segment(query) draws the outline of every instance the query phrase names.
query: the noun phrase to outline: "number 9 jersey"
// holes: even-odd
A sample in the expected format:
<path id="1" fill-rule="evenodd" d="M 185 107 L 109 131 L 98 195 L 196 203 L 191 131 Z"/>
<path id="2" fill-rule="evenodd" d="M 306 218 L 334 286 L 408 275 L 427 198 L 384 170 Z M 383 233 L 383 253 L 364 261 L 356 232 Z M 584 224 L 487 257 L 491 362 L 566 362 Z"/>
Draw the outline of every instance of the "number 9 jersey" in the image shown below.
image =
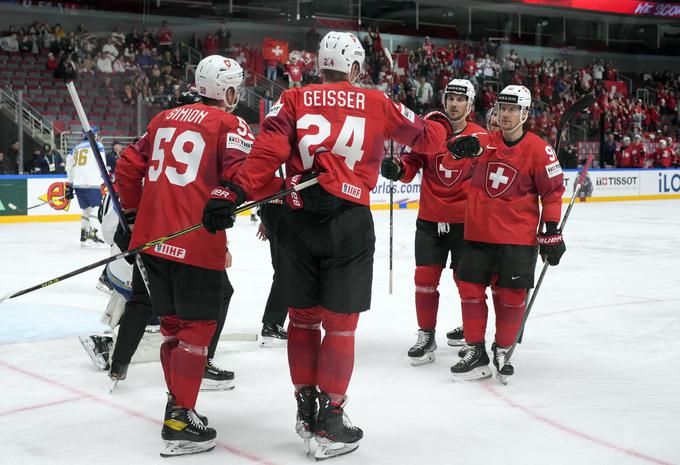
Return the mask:
<path id="1" fill-rule="evenodd" d="M 125 149 L 116 167 L 116 186 L 124 209 L 138 209 L 130 249 L 201 222 L 203 208 L 212 189 L 220 184 L 220 180 L 230 180 L 251 149 L 254 137 L 245 121 L 218 108 L 198 103 L 164 111 L 155 116 L 149 124 L 146 132 L 139 141 Z M 145 251 L 151 255 L 208 269 L 223 270 L 226 250 L 226 234 L 222 230 L 213 235 L 201 229 Z"/>
<path id="2" fill-rule="evenodd" d="M 280 181 L 273 176 L 280 164 L 286 163 L 286 174 L 291 176 L 308 171 L 318 171 L 322 173 L 318 178 L 320 185 L 334 196 L 365 205 L 370 204 L 370 193 L 377 181 L 385 139 L 393 139 L 422 153 L 434 153 L 443 145 L 446 138 L 446 129 L 437 122 L 419 120 L 413 111 L 402 105 L 393 103 L 382 93 L 376 90 L 354 87 L 349 81 L 310 85 L 285 91 L 266 116 L 252 152 L 239 171 L 235 180 L 251 198 L 258 199 L 274 194 L 280 187 Z"/>

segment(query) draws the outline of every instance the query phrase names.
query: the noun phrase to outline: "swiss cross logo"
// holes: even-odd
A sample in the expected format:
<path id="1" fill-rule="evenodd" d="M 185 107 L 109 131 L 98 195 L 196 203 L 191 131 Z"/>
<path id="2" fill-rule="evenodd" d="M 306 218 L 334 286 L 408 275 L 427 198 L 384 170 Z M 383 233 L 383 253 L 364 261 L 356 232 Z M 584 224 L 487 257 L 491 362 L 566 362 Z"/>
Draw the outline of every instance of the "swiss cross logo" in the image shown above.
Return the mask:
<path id="1" fill-rule="evenodd" d="M 277 44 L 271 51 L 276 57 L 280 57 L 283 53 L 283 49 Z"/>
<path id="2" fill-rule="evenodd" d="M 514 181 L 517 175 L 517 170 L 508 164 L 500 162 L 491 162 L 487 164 L 486 175 L 486 179 L 485 188 L 490 197 L 495 198 L 507 191 Z"/>
<path id="3" fill-rule="evenodd" d="M 444 162 L 446 157 L 448 157 L 448 154 L 441 154 L 436 157 L 436 170 L 437 176 L 440 182 L 446 186 L 449 187 L 456 183 L 461 176 L 463 171 L 460 169 L 447 167 Z"/>
<path id="4" fill-rule="evenodd" d="M 228 60 L 224 60 L 225 67 L 226 66 L 229 70 L 231 67 L 231 62 Z"/>

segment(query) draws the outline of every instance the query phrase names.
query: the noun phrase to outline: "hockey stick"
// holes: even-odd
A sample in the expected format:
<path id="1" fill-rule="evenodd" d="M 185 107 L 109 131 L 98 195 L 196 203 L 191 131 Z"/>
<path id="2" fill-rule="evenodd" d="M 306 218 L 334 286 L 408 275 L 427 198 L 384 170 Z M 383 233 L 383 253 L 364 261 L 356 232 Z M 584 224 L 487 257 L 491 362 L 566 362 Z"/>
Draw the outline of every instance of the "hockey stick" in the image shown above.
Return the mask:
<path id="1" fill-rule="evenodd" d="M 550 264 L 546 261 L 543 266 L 538 280 L 530 299 L 520 325 L 515 341 L 509 350 L 506 356 L 506 360 L 509 360 L 513 353 L 518 343 L 520 342 L 523 335 L 525 325 L 531 310 L 535 302 L 536 296 L 541 286 L 547 272 L 549 265 Z M 563 231 L 572 209 L 576 198 L 579 194 L 583 184 L 585 177 L 593 159 L 592 153 L 588 158 L 579 177 L 565 214 L 558 228 L 558 232 L 560 235 Z"/>
<path id="2" fill-rule="evenodd" d="M 390 179 L 389 206 L 389 278 L 388 291 L 390 295 L 393 293 L 393 216 L 394 208 L 393 199 L 394 195 L 393 188 L 394 182 Z M 390 159 L 393 160 L 394 159 L 394 155 L 393 151 L 394 149 L 392 140 L 390 140 Z"/>
<path id="3" fill-rule="evenodd" d="M 12 203 L 8 203 L 7 205 L 10 209 L 14 211 L 25 212 L 39 207 L 49 203 L 49 200 L 44 200 L 37 204 L 26 208 L 25 210 L 21 209 L 20 209 L 15 205 Z M 65 198 L 63 197 L 59 197 L 55 199 L 52 200 L 62 200 Z"/>
<path id="4" fill-rule="evenodd" d="M 42 283 L 23 290 L 8 294 L 0 298 L 0 304 L 6 300 L 17 297 L 62 281 L 98 267 L 140 252 L 151 247 L 167 242 L 173 239 L 197 230 L 204 226 L 200 223 L 146 243 L 128 251 L 124 251 L 75 270 Z M 236 209 L 235 214 L 237 214 L 257 207 L 265 203 L 284 197 L 292 192 L 296 192 L 319 183 L 316 177 L 261 200 L 248 203 Z"/>
<path id="5" fill-rule="evenodd" d="M 117 194 L 113 187 L 109 173 L 105 165 L 96 140 L 81 102 L 73 81 L 66 84 L 66 85 L 80 121 L 94 155 L 101 177 L 108 190 L 112 205 L 124 233 L 130 234 L 131 231 L 127 222 Z M 139 254 L 135 258 L 135 263 L 139 270 L 146 289 L 148 294 L 151 295 L 149 285 L 148 274 Z"/>
<path id="6" fill-rule="evenodd" d="M 563 133 L 566 127 L 575 115 L 583 111 L 595 103 L 596 99 L 594 94 L 588 94 L 575 102 L 571 107 L 564 112 L 560 119 L 559 126 L 556 136 L 555 143 L 555 156 L 558 156 L 561 145 Z M 525 308 L 528 308 L 530 300 L 534 291 L 529 290 L 525 302 Z M 524 332 L 520 331 L 517 343 L 522 343 L 523 333 Z M 539 230 L 543 229 L 543 224 L 542 221 L 539 225 Z M 523 331 L 523 326 L 521 328 Z"/>

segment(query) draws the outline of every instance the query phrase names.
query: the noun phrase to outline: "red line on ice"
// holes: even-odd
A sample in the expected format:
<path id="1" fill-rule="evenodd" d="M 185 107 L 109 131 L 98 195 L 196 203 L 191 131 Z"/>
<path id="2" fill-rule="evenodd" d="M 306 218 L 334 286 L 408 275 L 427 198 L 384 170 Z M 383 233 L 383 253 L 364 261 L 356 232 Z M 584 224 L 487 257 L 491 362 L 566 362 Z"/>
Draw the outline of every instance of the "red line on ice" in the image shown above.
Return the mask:
<path id="1" fill-rule="evenodd" d="M 80 396 L 71 398 L 32 405 L 25 407 L 15 409 L 2 412 L 0 412 L 0 417 L 23 412 L 35 410 L 52 406 L 80 400 L 84 399 L 86 397 Z"/>
<path id="2" fill-rule="evenodd" d="M 674 465 L 674 464 L 642 454 L 642 453 L 631 450 L 595 437 L 570 427 L 561 424 L 556 421 L 546 417 L 518 403 L 501 393 L 494 387 L 488 384 L 482 384 L 483 388 L 490 393 L 512 407 L 520 410 L 536 420 L 543 422 L 559 430 L 569 434 L 624 454 L 629 455 L 659 465 Z"/>
<path id="3" fill-rule="evenodd" d="M 22 368 L 13 365 L 0 359 L 0 365 L 8 369 L 22 374 L 31 378 L 39 380 L 47 384 L 58 387 L 75 394 L 80 397 L 70 400 L 88 399 L 103 404 L 116 410 L 122 411 L 132 416 L 160 426 L 158 419 L 150 417 L 131 409 L 122 406 L 101 397 L 93 395 L 79 389 Z M 239 449 L 221 441 L 216 441 L 216 447 L 222 449 L 246 459 L 252 462 L 264 465 L 278 465 L 268 460 L 259 457 L 246 451 Z M 67 401 L 59 401 L 54 403 L 62 403 Z M 12 411 L 5 413 L 11 413 Z"/>

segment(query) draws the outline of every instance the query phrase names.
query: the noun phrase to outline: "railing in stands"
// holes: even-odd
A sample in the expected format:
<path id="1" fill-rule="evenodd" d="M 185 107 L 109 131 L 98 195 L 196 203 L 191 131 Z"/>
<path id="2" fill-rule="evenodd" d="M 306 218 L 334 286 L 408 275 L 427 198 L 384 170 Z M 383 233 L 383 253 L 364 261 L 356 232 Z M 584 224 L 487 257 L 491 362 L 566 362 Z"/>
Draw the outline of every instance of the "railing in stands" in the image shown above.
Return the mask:
<path id="1" fill-rule="evenodd" d="M 253 89 L 258 95 L 264 96 L 265 92 L 269 91 L 271 96 L 274 101 L 276 101 L 284 90 L 286 90 L 286 87 L 274 81 L 267 78 L 261 74 L 256 74 L 254 77 L 254 84 Z"/>
<path id="2" fill-rule="evenodd" d="M 8 87 L 0 88 L 0 107 L 5 110 L 6 114 L 11 117 L 14 122 L 18 124 L 20 116 L 23 121 L 23 127 L 26 132 L 43 143 L 47 143 L 54 147 L 54 131 L 52 123 L 41 115 L 41 114 L 23 99 L 21 105 L 19 105 L 19 96 L 17 92 L 12 90 Z"/>

